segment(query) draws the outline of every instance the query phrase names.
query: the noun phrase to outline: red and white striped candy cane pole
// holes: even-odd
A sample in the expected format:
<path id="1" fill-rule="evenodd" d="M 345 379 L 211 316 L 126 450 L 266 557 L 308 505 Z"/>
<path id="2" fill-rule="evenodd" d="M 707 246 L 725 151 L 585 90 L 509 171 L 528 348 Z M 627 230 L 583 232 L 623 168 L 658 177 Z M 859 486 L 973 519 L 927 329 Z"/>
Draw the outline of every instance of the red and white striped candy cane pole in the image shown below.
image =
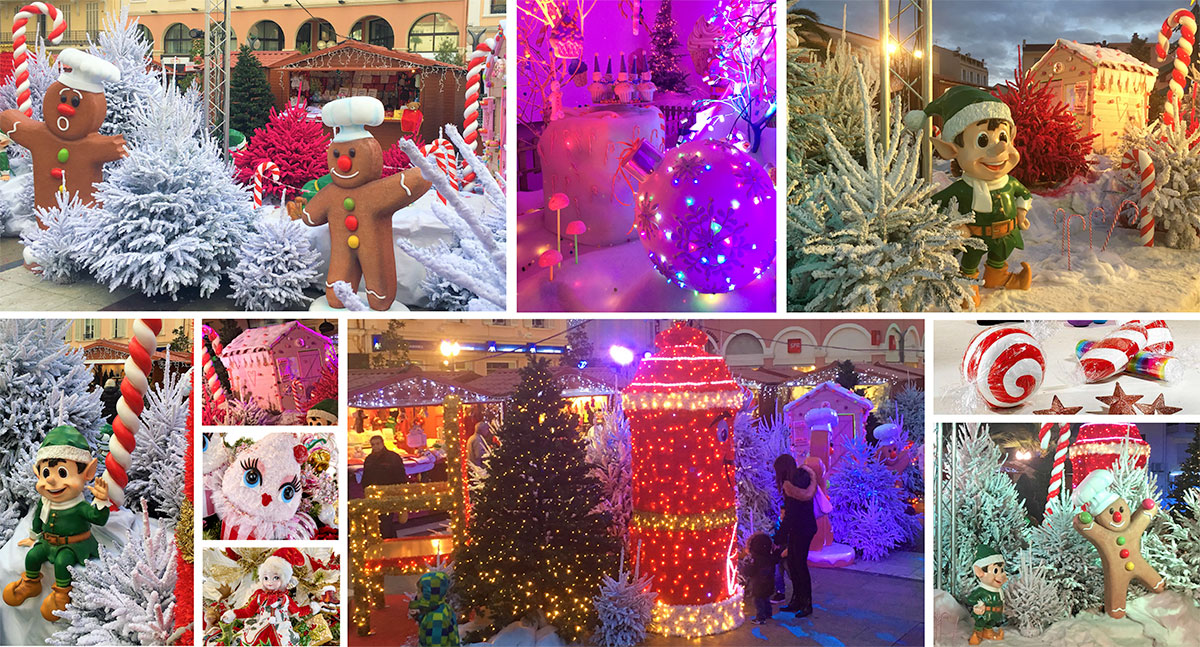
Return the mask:
<path id="1" fill-rule="evenodd" d="M 428 144 L 422 149 L 422 153 L 427 156 L 432 155 L 437 166 L 447 177 L 452 187 L 458 190 L 459 186 L 459 179 L 456 172 L 456 163 L 453 146 L 446 138 L 438 138 Z M 437 193 L 439 199 L 446 205 L 446 198 Z"/>
<path id="2" fill-rule="evenodd" d="M 14 16 L 13 29 L 13 58 L 15 66 L 14 75 L 17 94 L 18 108 L 28 117 L 32 117 L 32 99 L 30 89 L 28 67 L 28 52 L 25 33 L 28 22 L 40 15 L 46 16 L 51 22 L 51 32 L 46 36 L 49 43 L 55 45 L 61 43 L 66 27 L 64 14 L 53 5 L 42 2 L 32 2 L 19 10 Z"/>
<path id="3" fill-rule="evenodd" d="M 129 356 L 124 363 L 124 376 L 120 387 L 121 396 L 117 404 L 117 415 L 113 423 L 113 432 L 109 444 L 109 453 L 105 460 L 105 471 L 103 477 L 108 486 L 108 493 L 112 509 L 117 509 L 124 504 L 132 453 L 136 445 L 135 435 L 140 425 L 140 416 L 144 408 L 144 397 L 149 387 L 149 381 L 152 371 L 152 356 L 157 346 L 157 337 L 162 328 L 162 319 L 136 319 L 133 323 L 133 334 L 129 344 Z"/>
<path id="4" fill-rule="evenodd" d="M 462 136 L 466 144 L 475 150 L 478 138 L 478 123 L 480 111 L 480 98 L 482 90 L 485 69 L 494 45 L 494 40 L 489 38 L 477 45 L 468 58 L 468 67 Z"/>
<path id="5" fill-rule="evenodd" d="M 1156 54 L 1159 62 L 1165 61 L 1168 55 L 1170 38 L 1176 26 L 1179 26 L 1180 34 L 1171 76 L 1162 119 L 1165 124 L 1173 128 L 1178 122 L 1178 101 L 1183 96 L 1196 34 L 1196 22 L 1193 13 L 1186 9 L 1179 8 L 1172 12 L 1164 22 L 1160 31 L 1156 48 Z"/>
<path id="6" fill-rule="evenodd" d="M 1156 179 L 1155 167 L 1151 158 L 1145 151 L 1137 150 L 1138 170 L 1140 179 L 1139 214 L 1138 228 L 1139 232 L 1139 239 L 1142 246 L 1154 246 L 1155 230 L 1156 221 L 1149 211 L 1149 205 L 1151 201 L 1151 194 L 1155 187 Z"/>
<path id="7" fill-rule="evenodd" d="M 253 189 L 254 205 L 256 208 L 262 206 L 263 198 L 263 180 L 266 175 L 270 174 L 272 181 L 276 183 L 280 182 L 280 169 L 275 163 L 268 161 L 263 161 L 255 168 Z"/>
<path id="8" fill-rule="evenodd" d="M 1049 444 L 1050 434 L 1055 426 L 1055 423 L 1047 422 L 1049 423 L 1043 423 L 1039 431 L 1039 441 L 1040 447 L 1043 452 L 1049 450 Z"/>
<path id="9" fill-rule="evenodd" d="M 1060 428 L 1047 496 L 1046 515 L 1052 514 L 1051 502 L 1057 498 L 1061 492 L 1063 472 L 1067 456 L 1070 432 L 1070 427 L 1069 423 L 1062 423 Z"/>
<path id="10" fill-rule="evenodd" d="M 217 409 L 224 409 L 226 400 L 224 390 L 215 369 L 215 364 L 207 344 L 201 343 L 202 361 L 205 383 Z M 219 336 L 214 329 L 207 325 L 202 325 L 202 337 L 211 342 L 213 352 L 219 355 L 222 349 L 222 345 Z"/>

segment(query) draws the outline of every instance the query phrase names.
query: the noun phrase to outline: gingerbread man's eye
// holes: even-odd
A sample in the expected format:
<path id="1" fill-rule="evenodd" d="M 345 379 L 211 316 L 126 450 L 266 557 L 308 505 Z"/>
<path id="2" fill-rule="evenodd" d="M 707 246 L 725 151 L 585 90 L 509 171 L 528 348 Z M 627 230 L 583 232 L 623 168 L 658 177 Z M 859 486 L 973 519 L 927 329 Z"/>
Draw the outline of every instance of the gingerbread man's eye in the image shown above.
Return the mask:
<path id="1" fill-rule="evenodd" d="M 67 97 L 64 95 L 60 95 L 60 103 L 66 103 L 67 101 Z"/>
<path id="2" fill-rule="evenodd" d="M 337 158 L 341 156 L 339 150 L 337 149 L 333 149 L 332 153 L 334 158 Z"/>
<path id="3" fill-rule="evenodd" d="M 73 107 L 77 107 L 79 106 L 81 102 L 79 97 L 74 97 L 71 99 L 71 103 Z"/>
<path id="4" fill-rule="evenodd" d="M 354 148 L 350 148 L 352 149 L 349 149 L 348 154 L 350 158 L 354 158 L 356 154 L 356 150 Z"/>

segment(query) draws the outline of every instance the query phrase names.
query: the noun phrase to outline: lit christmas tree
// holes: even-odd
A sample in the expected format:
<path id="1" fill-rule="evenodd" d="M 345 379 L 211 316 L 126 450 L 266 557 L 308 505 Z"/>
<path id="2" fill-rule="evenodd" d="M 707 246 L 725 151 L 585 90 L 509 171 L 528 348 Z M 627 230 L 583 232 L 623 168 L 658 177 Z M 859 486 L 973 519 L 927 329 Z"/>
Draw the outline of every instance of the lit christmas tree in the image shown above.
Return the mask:
<path id="1" fill-rule="evenodd" d="M 1185 501 L 1185 494 L 1189 491 L 1200 487 L 1200 433 L 1195 433 L 1187 448 L 1187 456 L 1180 467 L 1180 472 L 1171 481 L 1170 498 L 1176 502 L 1173 511 L 1177 511 L 1190 517 L 1194 515 L 1195 510 L 1181 504 Z"/>
<path id="2" fill-rule="evenodd" d="M 529 618 L 544 618 L 566 642 L 578 642 L 595 626 L 596 612 L 592 600 L 605 574 L 613 573 L 617 566 L 618 541 L 609 531 L 613 519 L 603 510 L 604 498 L 600 484 L 585 459 L 585 441 L 544 360 L 533 360 L 521 370 L 522 381 L 511 400 L 512 406 L 497 434 L 501 443 L 486 459 L 488 474 L 475 498 L 464 542 L 455 544 L 455 579 L 462 606 L 486 608 L 493 632 L 513 622 Z"/>
<path id="3" fill-rule="evenodd" d="M 678 61 L 681 55 L 677 53 L 681 47 L 677 34 L 678 25 L 672 15 L 672 0 L 662 0 L 655 18 L 655 22 L 650 34 L 652 49 L 647 56 L 647 63 L 652 75 L 652 79 L 658 89 L 668 92 L 685 93 L 690 90 L 687 78 L 687 73 L 680 68 Z"/>

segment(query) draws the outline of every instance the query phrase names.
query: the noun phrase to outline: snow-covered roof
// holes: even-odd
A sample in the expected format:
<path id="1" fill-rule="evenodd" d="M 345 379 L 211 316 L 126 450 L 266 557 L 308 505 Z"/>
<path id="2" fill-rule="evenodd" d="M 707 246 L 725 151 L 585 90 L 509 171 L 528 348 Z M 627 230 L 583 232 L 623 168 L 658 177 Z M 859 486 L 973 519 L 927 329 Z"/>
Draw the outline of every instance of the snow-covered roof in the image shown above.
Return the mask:
<path id="1" fill-rule="evenodd" d="M 800 397 L 784 406 L 785 411 L 801 406 L 815 398 L 822 397 L 828 398 L 830 392 L 858 405 L 867 413 L 876 407 L 871 400 L 856 393 L 832 381 L 827 381 L 815 387 Z"/>
<path id="2" fill-rule="evenodd" d="M 223 349 L 222 356 L 226 356 L 241 353 L 268 351 L 280 340 L 296 332 L 324 340 L 325 344 L 332 344 L 331 340 L 305 326 L 296 320 L 283 323 L 248 329 L 239 334 L 232 342 Z"/>
<path id="3" fill-rule="evenodd" d="M 1069 50 L 1095 66 L 1143 73 L 1152 76 L 1157 76 L 1158 70 L 1125 52 L 1120 50 L 1058 38 L 1055 43 L 1041 58 L 1033 67 L 1036 68 L 1049 58 L 1057 49 L 1062 48 Z"/>

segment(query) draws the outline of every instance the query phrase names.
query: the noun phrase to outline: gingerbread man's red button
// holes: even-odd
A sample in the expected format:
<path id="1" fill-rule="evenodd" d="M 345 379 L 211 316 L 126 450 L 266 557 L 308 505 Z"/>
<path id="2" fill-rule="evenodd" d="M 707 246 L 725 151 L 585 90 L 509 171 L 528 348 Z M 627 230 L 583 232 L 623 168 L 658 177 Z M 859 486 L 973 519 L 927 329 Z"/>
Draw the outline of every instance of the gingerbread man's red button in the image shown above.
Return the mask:
<path id="1" fill-rule="evenodd" d="M 357 217 L 353 215 L 348 215 L 345 219 L 345 225 L 348 230 L 353 232 L 357 230 L 358 224 Z"/>
<path id="2" fill-rule="evenodd" d="M 51 169 L 50 173 L 53 178 L 58 179 L 62 179 L 63 175 L 63 169 L 56 167 Z"/>
<path id="3" fill-rule="evenodd" d="M 1127 549 L 1122 549 L 1120 552 L 1120 558 L 1125 559 L 1129 557 L 1130 553 L 1131 552 Z"/>

